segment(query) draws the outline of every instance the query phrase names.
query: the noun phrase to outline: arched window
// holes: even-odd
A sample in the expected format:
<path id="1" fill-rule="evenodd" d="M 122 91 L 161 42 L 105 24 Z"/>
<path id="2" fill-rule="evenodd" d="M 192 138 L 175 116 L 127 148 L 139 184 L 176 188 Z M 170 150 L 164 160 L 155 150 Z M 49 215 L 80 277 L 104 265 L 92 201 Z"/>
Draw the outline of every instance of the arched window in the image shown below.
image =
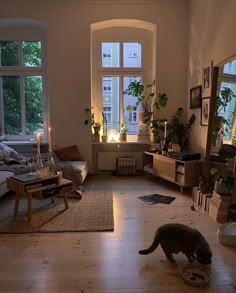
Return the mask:
<path id="1" fill-rule="evenodd" d="M 125 122 L 129 125 L 127 133 L 131 140 L 136 140 L 139 129 L 138 113 L 139 109 L 136 105 L 136 98 L 123 94 L 124 90 L 128 87 L 129 83 L 135 80 L 138 81 L 149 82 L 153 80 L 155 75 L 155 61 L 154 52 L 156 51 L 155 42 L 155 25 L 137 20 L 111 20 L 91 25 L 92 33 L 92 99 L 91 103 L 95 116 L 95 120 L 101 121 L 102 111 L 106 117 L 108 122 L 108 129 L 114 129 L 119 131 L 121 122 Z M 133 105 L 131 112 L 127 110 L 127 105 Z"/>
<path id="2" fill-rule="evenodd" d="M 0 21 L 0 113 L 0 135 L 4 135 L 7 140 L 27 140 L 34 138 L 35 132 L 39 131 L 44 132 L 47 128 L 48 122 L 48 108 L 46 82 L 46 56 L 45 52 L 46 26 L 41 23 L 29 20 L 21 19 L 8 19 Z"/>

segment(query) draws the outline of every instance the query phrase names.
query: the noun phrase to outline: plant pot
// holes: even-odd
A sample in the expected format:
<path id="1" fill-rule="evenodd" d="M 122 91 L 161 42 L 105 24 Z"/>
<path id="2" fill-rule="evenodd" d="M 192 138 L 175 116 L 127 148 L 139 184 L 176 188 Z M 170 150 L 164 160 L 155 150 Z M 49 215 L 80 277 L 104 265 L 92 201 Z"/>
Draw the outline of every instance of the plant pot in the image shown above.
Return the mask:
<path id="1" fill-rule="evenodd" d="M 106 135 L 102 135 L 101 138 L 102 142 L 105 143 L 107 142 L 108 138 L 108 136 Z"/>
<path id="2" fill-rule="evenodd" d="M 227 183 L 216 181 L 214 187 L 214 191 L 219 194 L 225 194 L 225 195 L 230 193 L 231 191 L 231 185 L 227 184 Z"/>
<path id="3" fill-rule="evenodd" d="M 143 124 L 145 124 L 150 121 L 152 116 L 153 112 L 149 112 L 141 111 L 139 113 L 139 121 Z"/>
<path id="4" fill-rule="evenodd" d="M 127 137 L 126 138 L 126 133 L 121 133 L 119 139 L 122 143 L 123 142 L 126 141 Z"/>
<path id="5" fill-rule="evenodd" d="M 93 141 L 95 142 L 99 142 L 100 140 L 100 134 L 96 132 L 93 134 Z"/>

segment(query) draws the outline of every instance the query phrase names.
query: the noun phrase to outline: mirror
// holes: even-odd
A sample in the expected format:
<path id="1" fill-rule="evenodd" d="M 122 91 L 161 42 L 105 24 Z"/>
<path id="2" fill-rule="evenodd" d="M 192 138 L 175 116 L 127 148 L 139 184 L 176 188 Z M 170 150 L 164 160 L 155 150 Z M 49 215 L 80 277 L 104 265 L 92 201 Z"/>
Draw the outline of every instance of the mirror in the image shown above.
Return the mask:
<path id="1" fill-rule="evenodd" d="M 212 189 L 212 172 L 214 169 L 217 175 L 226 175 L 235 176 L 236 170 L 235 157 L 228 159 L 225 161 L 220 160 L 218 152 L 221 147 L 222 143 L 236 145 L 236 97 L 233 95 L 236 95 L 236 57 L 222 64 L 218 67 L 213 67 L 213 75 L 211 92 L 209 116 L 207 137 L 204 170 L 204 176 L 207 185 Z M 236 181 L 234 178 L 232 201 L 232 203 L 236 203 Z"/>

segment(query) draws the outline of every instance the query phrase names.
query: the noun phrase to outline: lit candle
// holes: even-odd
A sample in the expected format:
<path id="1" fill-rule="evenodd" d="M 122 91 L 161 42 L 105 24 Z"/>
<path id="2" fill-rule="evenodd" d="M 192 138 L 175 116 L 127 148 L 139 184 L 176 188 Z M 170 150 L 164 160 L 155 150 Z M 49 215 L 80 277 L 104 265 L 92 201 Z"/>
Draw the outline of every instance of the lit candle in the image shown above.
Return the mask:
<path id="1" fill-rule="evenodd" d="M 41 133 L 37 133 L 36 135 L 37 139 L 37 152 L 40 153 L 40 143 L 41 137 Z"/>
<path id="2" fill-rule="evenodd" d="M 164 139 L 166 139 L 167 131 L 167 121 L 164 122 L 165 125 L 164 128 L 165 126 L 164 131 Z"/>
<path id="3" fill-rule="evenodd" d="M 50 153 L 52 150 L 51 134 L 51 127 L 48 127 L 48 149 Z"/>

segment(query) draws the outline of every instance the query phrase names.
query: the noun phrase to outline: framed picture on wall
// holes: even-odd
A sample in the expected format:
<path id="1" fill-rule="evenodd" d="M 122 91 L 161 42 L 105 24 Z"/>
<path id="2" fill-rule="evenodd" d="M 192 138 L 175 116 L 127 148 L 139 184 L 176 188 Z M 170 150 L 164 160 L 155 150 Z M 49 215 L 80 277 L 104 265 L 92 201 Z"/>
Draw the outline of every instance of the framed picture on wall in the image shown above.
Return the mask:
<path id="1" fill-rule="evenodd" d="M 200 85 L 195 87 L 194 87 L 190 89 L 190 109 L 201 108 L 202 89 L 202 86 Z"/>
<path id="2" fill-rule="evenodd" d="M 208 98 L 202 98 L 201 113 L 201 125 L 204 126 L 208 126 L 209 115 L 210 97 L 206 97 Z"/>
<path id="3" fill-rule="evenodd" d="M 213 61 L 211 61 L 204 66 L 203 65 L 202 72 L 202 97 L 207 97 L 211 95 L 212 78 L 213 66 Z"/>

